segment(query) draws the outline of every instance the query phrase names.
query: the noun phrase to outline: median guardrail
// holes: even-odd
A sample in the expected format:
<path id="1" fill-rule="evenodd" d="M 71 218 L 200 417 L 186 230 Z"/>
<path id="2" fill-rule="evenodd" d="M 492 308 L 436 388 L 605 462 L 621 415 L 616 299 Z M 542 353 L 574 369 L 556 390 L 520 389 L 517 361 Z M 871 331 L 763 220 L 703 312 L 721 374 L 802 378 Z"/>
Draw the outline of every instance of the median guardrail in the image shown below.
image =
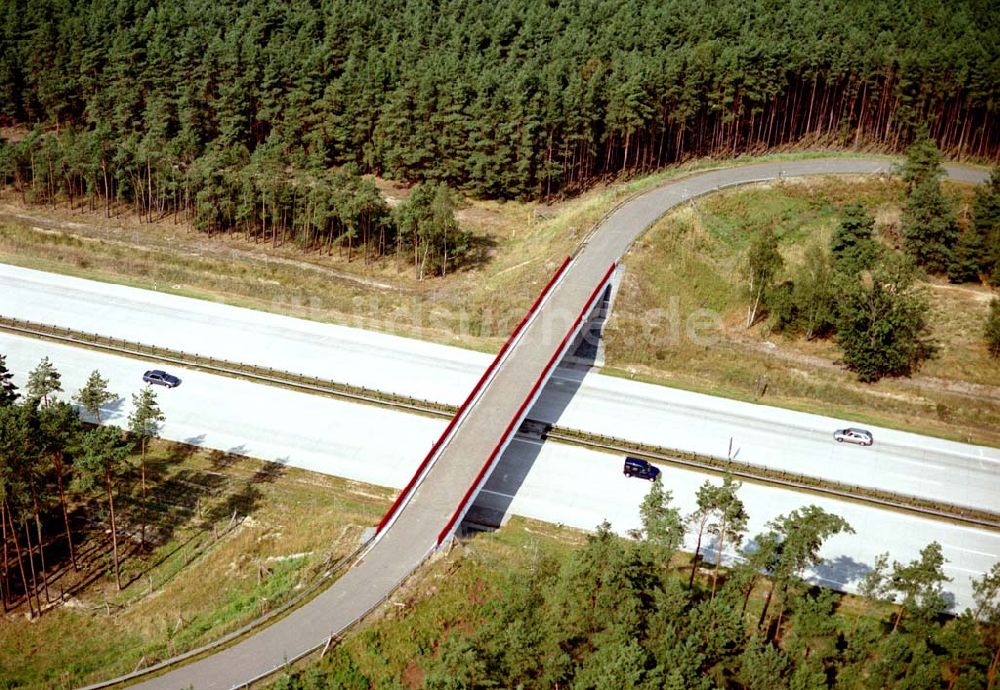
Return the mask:
<path id="1" fill-rule="evenodd" d="M 554 440 L 636 455 L 646 454 L 662 462 L 717 472 L 738 470 L 741 477 L 788 488 L 810 490 L 914 513 L 992 529 L 1000 529 L 1000 514 L 859 485 L 852 485 L 723 458 L 635 442 L 620 438 L 594 434 L 555 425 L 547 435 Z M 351 400 L 424 414 L 454 418 L 457 412 L 455 406 L 331 381 L 299 374 L 223 360 L 58 327 L 0 316 L 0 329 L 20 334 L 70 343 L 207 371 Z"/>

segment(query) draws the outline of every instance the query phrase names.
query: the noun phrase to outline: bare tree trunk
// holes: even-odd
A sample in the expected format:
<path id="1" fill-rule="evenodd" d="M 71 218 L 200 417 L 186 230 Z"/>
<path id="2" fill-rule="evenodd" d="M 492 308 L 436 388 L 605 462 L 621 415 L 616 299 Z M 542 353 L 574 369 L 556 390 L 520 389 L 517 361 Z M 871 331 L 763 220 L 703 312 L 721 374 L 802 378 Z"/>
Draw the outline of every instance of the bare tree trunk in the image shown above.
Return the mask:
<path id="1" fill-rule="evenodd" d="M 22 552 L 18 541 L 17 532 L 9 506 L 5 500 L 6 510 L 6 517 L 11 530 L 13 540 L 23 587 L 28 602 L 30 614 L 34 615 L 34 609 L 30 593 L 28 582 L 24 568 Z"/>
<path id="2" fill-rule="evenodd" d="M 62 453 L 57 453 L 52 456 L 56 471 L 57 487 L 63 516 L 67 542 L 72 563 L 75 571 L 79 571 L 79 567 L 75 555 L 75 548 L 73 543 L 69 520 L 63 483 L 62 458 Z M 99 410 L 98 412 L 98 423 L 100 423 Z"/>
<path id="3" fill-rule="evenodd" d="M 766 619 L 767 614 L 772 598 L 774 590 L 774 583 L 772 582 L 765 599 L 764 605 L 758 622 L 758 630 L 763 625 Z"/>
<path id="4" fill-rule="evenodd" d="M 897 614 L 894 621 L 892 632 L 896 632 L 903 616 L 904 610 L 901 604 L 898 609 Z"/>
<path id="5" fill-rule="evenodd" d="M 113 546 L 113 559 L 115 571 L 115 580 L 118 591 L 121 591 L 120 575 L 117 539 L 117 535 L 112 486 L 110 471 L 105 470 L 106 489 L 108 494 L 110 514 L 111 530 Z"/>
<path id="6" fill-rule="evenodd" d="M 44 544 L 40 516 L 40 507 L 36 496 L 34 502 L 35 511 L 34 514 L 41 567 L 41 576 L 43 589 L 47 604 L 51 602 L 50 596 L 47 586 L 47 569 L 44 554 Z"/>
<path id="7" fill-rule="evenodd" d="M 415 278 L 419 279 L 420 275 L 419 266 L 419 257 L 418 240 L 416 231 L 414 231 L 413 236 L 414 265 L 415 274 Z"/>
<path id="8" fill-rule="evenodd" d="M 418 280 L 422 280 L 424 273 L 424 269 L 428 255 L 429 251 L 429 242 L 425 241 L 424 246 L 424 251 L 420 261 L 418 273 Z"/>
<path id="9" fill-rule="evenodd" d="M 740 614 L 741 618 L 745 615 L 749 600 L 758 577 L 754 576 L 748 585 L 744 598 Z"/>
<path id="10" fill-rule="evenodd" d="M 991 664 L 987 673 L 987 690 L 993 690 L 997 674 L 998 668 L 1000 665 L 1000 645 L 998 645 L 993 657 Z"/>
<path id="11" fill-rule="evenodd" d="M 714 600 L 717 584 L 718 572 L 722 565 L 721 561 L 727 523 L 725 510 L 723 510 L 723 520 L 719 534 L 719 544 L 717 548 L 717 555 L 715 568 L 713 572 L 711 594 L 709 599 Z"/>
<path id="12" fill-rule="evenodd" d="M 692 560 L 692 564 L 691 573 L 689 579 L 689 588 L 693 587 L 693 582 L 696 573 L 704 529 L 707 522 L 708 516 L 706 515 L 701 521 L 698 534 L 695 551 Z"/>
<path id="13" fill-rule="evenodd" d="M 757 290 L 757 293 L 751 308 L 748 313 L 747 328 L 751 328 L 755 321 L 756 315 L 762 295 L 763 289 L 761 285 Z"/>
<path id="14" fill-rule="evenodd" d="M 2 600 L 2 608 L 4 613 L 8 612 L 9 582 L 9 577 L 10 571 L 8 558 L 7 539 L 6 506 L 4 503 L 0 505 L 0 527 L 2 527 L 3 551 L 3 576 L 0 582 L 0 600 Z"/>
<path id="15" fill-rule="evenodd" d="M 22 518 L 22 526 L 24 531 L 26 542 L 26 547 L 28 555 L 29 569 L 31 576 L 31 588 L 28 592 L 29 602 L 33 591 L 34 594 L 38 613 L 41 616 L 42 608 L 38 591 L 37 577 L 33 555 L 33 546 L 30 537 L 30 531 L 27 519 Z"/>
<path id="16" fill-rule="evenodd" d="M 145 464 L 145 456 L 147 439 L 143 436 L 141 446 L 141 485 L 143 502 L 140 538 L 140 549 L 145 549 L 145 540 L 147 513 L 147 492 Z"/>

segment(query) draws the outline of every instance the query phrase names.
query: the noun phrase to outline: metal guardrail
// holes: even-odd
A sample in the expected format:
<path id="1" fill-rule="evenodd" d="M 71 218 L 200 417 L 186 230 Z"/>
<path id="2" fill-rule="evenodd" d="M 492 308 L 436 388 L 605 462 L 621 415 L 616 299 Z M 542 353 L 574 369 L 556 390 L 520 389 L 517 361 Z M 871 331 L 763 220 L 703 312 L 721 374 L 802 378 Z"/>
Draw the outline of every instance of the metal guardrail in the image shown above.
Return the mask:
<path id="1" fill-rule="evenodd" d="M 283 605 L 245 624 L 239 628 L 209 643 L 149 666 L 129 673 L 80 688 L 79 690 L 96 690 L 132 682 L 167 669 L 205 654 L 225 647 L 268 623 L 289 613 L 304 603 L 324 586 L 328 584 L 331 578 L 357 559 L 373 543 L 374 535 L 360 545 L 350 554 L 341 558 L 308 586 Z M 281 670 L 284 666 L 273 669 L 262 678 Z M 306 654 L 316 650 L 311 648 Z M 384 602 L 383 598 L 378 605 Z"/>
<path id="2" fill-rule="evenodd" d="M 632 442 L 625 439 L 589 434 L 583 431 L 554 426 L 547 436 L 554 439 L 619 452 L 640 455 L 645 454 L 659 461 L 715 472 L 725 472 L 730 467 L 742 477 L 789 488 L 810 490 L 844 498 L 993 529 L 1000 529 L 1000 515 L 992 513 L 856 485 L 849 485 L 716 457 Z M 372 389 L 362 389 L 316 378 L 149 346 L 138 343 L 0 316 L 0 329 L 193 367 L 221 374 L 246 378 L 359 401 L 443 417 L 454 417 L 457 407 L 395 395 Z"/>
<path id="3" fill-rule="evenodd" d="M 120 339 L 108 337 L 0 315 L 0 329 L 27 335 L 85 346 L 235 377 L 276 384 L 367 403 L 382 405 L 428 414 L 454 414 L 454 406 L 342 383 L 278 369 L 257 366 Z"/>
<path id="4" fill-rule="evenodd" d="M 663 463 L 716 473 L 726 473 L 750 481 L 827 495 L 860 503 L 871 504 L 933 518 L 952 521 L 1000 531 L 1000 514 L 876 489 L 859 485 L 851 485 L 724 458 L 637 443 L 613 437 L 593 435 L 582 431 L 552 426 L 546 437 L 559 441 L 624 454 L 643 457 Z"/>

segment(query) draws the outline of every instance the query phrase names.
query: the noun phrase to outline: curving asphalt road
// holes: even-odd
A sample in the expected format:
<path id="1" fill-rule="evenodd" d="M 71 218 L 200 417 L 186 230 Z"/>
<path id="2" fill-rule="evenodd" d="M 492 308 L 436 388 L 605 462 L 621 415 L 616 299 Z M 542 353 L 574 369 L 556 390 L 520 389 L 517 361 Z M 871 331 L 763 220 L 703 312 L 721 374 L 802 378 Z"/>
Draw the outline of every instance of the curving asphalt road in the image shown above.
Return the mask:
<path id="1" fill-rule="evenodd" d="M 816 160 L 761 164 L 709 172 L 676 181 L 637 197 L 610 214 L 590 236 L 563 277 L 517 343 L 476 405 L 472 407 L 442 454 L 396 520 L 376 545 L 334 585 L 303 607 L 263 631 L 226 650 L 136 686 L 147 688 L 227 688 L 237 686 L 324 642 L 381 601 L 397 584 L 418 566 L 434 546 L 438 534 L 477 475 L 485 459 L 503 435 L 504 429 L 545 369 L 577 315 L 606 274 L 607 267 L 622 256 L 636 237 L 670 208 L 720 187 L 783 176 L 850 173 L 886 173 L 888 162 L 862 159 L 822 159 Z"/>

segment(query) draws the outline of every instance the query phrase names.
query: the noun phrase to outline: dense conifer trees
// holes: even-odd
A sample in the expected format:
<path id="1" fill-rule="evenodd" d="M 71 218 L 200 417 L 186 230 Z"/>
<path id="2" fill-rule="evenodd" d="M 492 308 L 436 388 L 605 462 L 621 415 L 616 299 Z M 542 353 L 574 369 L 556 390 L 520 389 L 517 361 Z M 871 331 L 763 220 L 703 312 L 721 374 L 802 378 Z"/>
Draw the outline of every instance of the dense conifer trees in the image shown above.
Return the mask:
<path id="1" fill-rule="evenodd" d="M 437 181 L 485 197 L 532 197 L 578 187 L 604 174 L 647 170 L 691 156 L 725 156 L 803 141 L 901 149 L 921 122 L 947 155 L 997 156 L 998 18 L 989 3 L 867 0 L 846 4 L 744 2 L 561 0 L 407 2 L 371 1 L 177 3 L 157 1 L 107 3 L 94 0 L 3 0 L 0 63 L 0 120 L 41 126 L 59 137 L 32 136 L 3 153 L 3 176 L 43 200 L 57 194 L 97 205 L 108 198 L 130 202 L 148 217 L 194 210 L 221 196 L 233 207 L 205 224 L 287 229 L 308 215 L 300 173 L 315 182 L 330 165 L 356 164 L 360 170 L 412 181 Z"/>

